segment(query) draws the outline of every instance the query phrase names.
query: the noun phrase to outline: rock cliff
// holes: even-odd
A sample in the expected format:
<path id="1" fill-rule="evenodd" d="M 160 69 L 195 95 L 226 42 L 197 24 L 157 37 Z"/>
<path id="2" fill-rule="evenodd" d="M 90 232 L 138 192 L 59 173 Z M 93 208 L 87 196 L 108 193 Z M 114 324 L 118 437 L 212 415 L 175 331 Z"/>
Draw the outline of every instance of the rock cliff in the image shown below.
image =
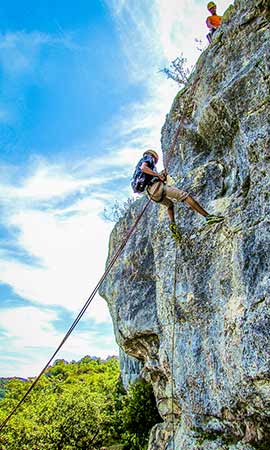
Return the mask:
<path id="1" fill-rule="evenodd" d="M 162 130 L 162 146 L 165 158 L 174 137 L 182 112 L 186 111 L 183 127 L 169 161 L 168 167 L 176 185 L 190 192 L 211 212 L 224 215 L 226 219 L 223 224 L 205 227 L 203 219 L 184 204 L 176 204 L 176 217 L 183 236 L 181 244 L 176 245 L 169 235 L 166 208 L 152 203 L 102 288 L 102 294 L 107 300 L 113 320 L 116 338 L 124 352 L 138 360 L 139 364 L 129 363 L 134 373 L 138 370 L 153 386 L 159 410 L 164 422 L 152 429 L 148 450 L 211 450 L 235 450 L 270 449 L 270 372 L 269 364 L 270 342 L 270 278 L 270 197 L 269 50 L 269 3 L 264 0 L 239 0 L 226 11 L 222 27 L 216 34 L 212 43 L 200 57 L 187 86 L 177 95 Z M 109 259 L 113 254 L 127 229 L 131 227 L 146 201 L 143 197 L 137 200 L 111 233 Z"/>

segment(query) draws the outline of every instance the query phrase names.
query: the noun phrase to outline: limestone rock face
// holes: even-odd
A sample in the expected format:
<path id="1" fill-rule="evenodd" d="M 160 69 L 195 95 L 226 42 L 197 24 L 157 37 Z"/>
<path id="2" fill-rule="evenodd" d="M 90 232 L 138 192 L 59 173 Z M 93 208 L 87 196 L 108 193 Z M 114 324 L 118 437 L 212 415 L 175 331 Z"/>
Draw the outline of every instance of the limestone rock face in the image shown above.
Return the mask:
<path id="1" fill-rule="evenodd" d="M 239 0 L 227 10 L 221 29 L 216 32 L 213 42 L 201 56 L 187 86 L 177 95 L 162 131 L 162 148 L 176 186 L 187 190 L 211 213 L 219 213 L 226 217 L 224 224 L 205 226 L 203 218 L 189 209 L 186 204 L 175 204 L 176 218 L 183 236 L 181 244 L 176 244 L 170 236 L 166 208 L 154 203 L 150 205 L 102 288 L 101 294 L 106 298 L 112 315 L 117 341 L 125 353 L 137 359 L 140 363 L 137 367 L 131 364 L 134 377 L 137 370 L 153 385 L 157 403 L 163 423 L 153 428 L 149 443 L 149 450 L 236 450 L 270 449 L 270 371 L 269 364 L 270 342 L 270 141 L 269 107 L 270 89 L 269 66 L 270 41 L 268 2 L 263 0 Z M 147 199 L 143 197 L 135 202 L 125 216 L 115 227 L 111 236 L 109 258 L 113 255 L 126 232 L 133 224 Z M 169 150 L 184 110 L 185 119 L 174 150 Z"/>

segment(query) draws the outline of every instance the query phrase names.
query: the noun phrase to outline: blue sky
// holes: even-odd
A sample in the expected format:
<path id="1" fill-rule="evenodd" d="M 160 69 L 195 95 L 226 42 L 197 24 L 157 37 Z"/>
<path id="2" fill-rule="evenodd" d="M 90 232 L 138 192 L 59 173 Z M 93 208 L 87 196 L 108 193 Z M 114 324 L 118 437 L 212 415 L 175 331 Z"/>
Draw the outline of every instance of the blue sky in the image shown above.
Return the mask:
<path id="1" fill-rule="evenodd" d="M 136 162 L 146 147 L 153 147 L 160 151 L 160 130 L 178 88 L 176 84 L 165 79 L 159 71 L 182 52 L 193 65 L 199 55 L 194 39 L 203 39 L 205 46 L 205 19 L 208 14 L 203 1 L 150 0 L 121 0 L 33 1 L 3 1 L 0 10 L 0 222 L 0 349 L 1 355 L 0 376 L 33 376 L 40 370 L 56 347 L 103 272 L 107 253 L 109 233 L 113 225 L 104 221 L 102 212 L 117 199 L 121 201 L 131 195 L 129 180 Z M 98 295 L 81 322 L 58 356 L 69 360 L 78 359 L 87 354 L 105 357 L 118 351 L 114 340 L 111 322 L 105 303 Z M 221 14 L 230 3 L 224 0 L 219 3 Z"/>

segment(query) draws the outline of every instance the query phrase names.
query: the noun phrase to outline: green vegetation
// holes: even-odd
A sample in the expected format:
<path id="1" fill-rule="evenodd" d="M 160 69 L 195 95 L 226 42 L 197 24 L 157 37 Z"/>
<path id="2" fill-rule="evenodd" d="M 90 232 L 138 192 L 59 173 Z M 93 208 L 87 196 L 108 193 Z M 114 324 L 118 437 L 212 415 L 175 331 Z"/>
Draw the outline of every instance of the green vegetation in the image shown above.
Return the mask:
<path id="1" fill-rule="evenodd" d="M 5 386 L 7 382 L 7 380 L 3 378 L 0 378 L 0 401 L 5 395 Z"/>
<path id="2" fill-rule="evenodd" d="M 107 449 L 140 450 L 146 450 L 150 427 L 161 420 L 155 405 L 155 401 L 151 387 L 144 382 L 138 382 L 130 388 L 127 395 L 120 381 L 119 364 L 117 358 L 111 358 L 105 361 L 86 357 L 78 362 L 67 363 L 63 360 L 58 360 L 47 371 L 25 402 L 7 425 L 0 435 L 0 450 L 98 450 L 102 447 Z M 5 395 L 0 401 L 0 424 L 18 402 L 29 387 L 30 382 L 17 379 L 11 379 L 4 385 Z"/>

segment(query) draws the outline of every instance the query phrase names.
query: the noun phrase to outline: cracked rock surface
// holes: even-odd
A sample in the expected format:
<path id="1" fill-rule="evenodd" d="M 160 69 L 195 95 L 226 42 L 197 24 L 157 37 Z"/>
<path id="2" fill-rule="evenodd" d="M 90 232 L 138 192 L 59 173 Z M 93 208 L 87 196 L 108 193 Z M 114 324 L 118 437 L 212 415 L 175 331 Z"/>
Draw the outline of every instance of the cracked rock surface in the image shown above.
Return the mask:
<path id="1" fill-rule="evenodd" d="M 226 11 L 222 27 L 216 32 L 213 42 L 201 56 L 187 86 L 177 95 L 162 130 L 162 147 L 165 159 L 177 129 L 181 115 L 185 109 L 185 119 L 175 147 L 169 159 L 168 168 L 176 186 L 188 190 L 210 213 L 223 214 L 227 218 L 223 224 L 205 226 L 203 219 L 184 204 L 175 204 L 176 218 L 183 237 L 182 242 L 176 245 L 169 235 L 166 208 L 152 203 L 142 218 L 137 228 L 101 289 L 101 293 L 108 303 L 113 320 L 116 339 L 126 356 L 122 356 L 122 371 L 126 385 L 139 373 L 153 385 L 157 403 L 163 423 L 155 426 L 150 435 L 149 450 L 237 450 L 270 449 L 270 372 L 269 367 L 270 331 L 270 135 L 269 102 L 270 97 L 269 58 L 269 3 L 264 0 L 239 0 Z M 147 200 L 143 197 L 136 201 L 114 228 L 110 239 L 109 258 L 113 255 L 126 232 L 132 225 Z"/>

